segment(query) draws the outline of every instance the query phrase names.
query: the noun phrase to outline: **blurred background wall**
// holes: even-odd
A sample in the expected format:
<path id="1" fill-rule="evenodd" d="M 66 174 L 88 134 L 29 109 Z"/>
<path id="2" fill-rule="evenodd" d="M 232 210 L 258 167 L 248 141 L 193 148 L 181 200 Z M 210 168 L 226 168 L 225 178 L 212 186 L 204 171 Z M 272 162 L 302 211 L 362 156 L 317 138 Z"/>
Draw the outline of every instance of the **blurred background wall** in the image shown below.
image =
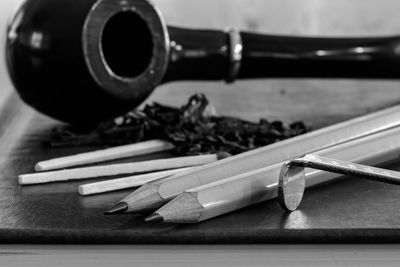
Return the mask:
<path id="1" fill-rule="evenodd" d="M 379 35 L 400 33 L 400 19 L 398 13 L 400 6 L 400 0 L 354 0 L 350 1 L 344 0 L 327 1 L 315 0 L 200 0 L 154 0 L 164 14 L 168 22 L 194 27 L 203 26 L 215 27 L 219 28 L 231 25 L 250 30 L 272 33 L 294 34 L 329 35 Z"/>
<path id="2" fill-rule="evenodd" d="M 350 35 L 355 36 L 400 34 L 400 18 L 398 14 L 400 7 L 400 0 L 338 0 L 332 1 L 310 0 L 154 0 L 161 10 L 168 23 L 185 26 L 196 27 L 224 28 L 228 26 L 235 26 L 248 30 L 276 34 L 317 35 Z M 176 94 L 176 103 L 181 103 L 189 94 L 199 91 L 210 93 L 215 99 L 216 106 L 230 95 L 234 96 L 245 88 L 250 93 L 258 94 L 262 91 L 278 92 L 283 88 L 291 93 L 291 88 L 300 88 L 299 90 L 314 90 L 319 93 L 319 88 L 324 88 L 324 92 L 331 101 L 335 101 L 335 93 L 353 91 L 354 97 L 348 99 L 349 103 L 343 103 L 344 107 L 351 105 L 351 101 L 363 100 L 363 94 L 381 94 L 375 88 L 382 89 L 383 95 L 396 94 L 398 82 L 382 81 L 369 82 L 359 81 L 292 81 L 288 80 L 280 81 L 267 81 L 240 82 L 232 86 L 224 86 L 223 84 L 207 83 L 196 84 L 192 83 L 177 83 L 164 86 L 162 90 L 157 90 L 151 99 L 162 100 L 164 94 Z M 0 0 L 0 41 L 4 45 L 6 22 L 11 12 L 22 0 Z M 4 63 L 4 49 L 1 49 L 0 58 L 0 103 L 5 98 L 5 94 L 11 91 L 12 87 L 8 78 Z M 271 110 L 264 106 L 260 106 L 254 117 L 262 113 L 267 112 L 273 116 L 277 111 Z M 360 104 L 360 112 L 368 108 L 372 103 Z M 298 97 L 301 102 L 301 92 L 293 89 L 293 97 Z M 226 111 L 230 114 L 236 115 L 234 109 Z M 393 101 L 390 96 L 384 102 Z M 245 103 L 246 99 L 241 98 L 240 103 Z M 214 93 L 216 85 L 219 93 Z M 322 102 L 320 106 L 329 106 Z M 282 99 L 282 107 L 286 101 Z M 307 106 L 307 99 L 303 104 Z M 311 110 L 308 115 L 312 116 Z"/>

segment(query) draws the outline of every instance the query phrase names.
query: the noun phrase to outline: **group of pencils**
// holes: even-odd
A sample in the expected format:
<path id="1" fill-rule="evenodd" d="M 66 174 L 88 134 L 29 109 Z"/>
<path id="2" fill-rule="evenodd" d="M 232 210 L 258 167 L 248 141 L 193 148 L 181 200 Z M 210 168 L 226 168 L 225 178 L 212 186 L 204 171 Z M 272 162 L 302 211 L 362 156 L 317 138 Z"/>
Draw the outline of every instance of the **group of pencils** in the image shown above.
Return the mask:
<path id="1" fill-rule="evenodd" d="M 234 156 L 229 156 L 225 154 L 184 157 L 130 163 L 112 164 L 102 166 L 70 168 L 79 165 L 132 156 L 171 149 L 173 145 L 167 142 L 157 140 L 50 160 L 38 163 L 36 169 L 39 173 L 20 175 L 19 180 L 20 184 L 27 184 L 93 178 L 104 176 L 150 172 L 150 173 L 108 180 L 79 186 L 79 194 L 84 195 L 106 192 L 131 187 L 141 186 L 112 206 L 105 214 L 140 213 L 148 213 L 147 221 L 160 221 L 178 223 L 197 223 L 254 204 L 277 197 L 278 179 L 282 165 L 287 161 L 307 153 L 363 164 L 378 165 L 397 159 L 400 149 L 400 107 L 394 107 L 373 113 L 308 133 L 257 149 Z M 342 175 L 313 170 L 306 173 L 306 187 L 337 179 Z M 70 169 L 57 170 L 63 168 Z"/>

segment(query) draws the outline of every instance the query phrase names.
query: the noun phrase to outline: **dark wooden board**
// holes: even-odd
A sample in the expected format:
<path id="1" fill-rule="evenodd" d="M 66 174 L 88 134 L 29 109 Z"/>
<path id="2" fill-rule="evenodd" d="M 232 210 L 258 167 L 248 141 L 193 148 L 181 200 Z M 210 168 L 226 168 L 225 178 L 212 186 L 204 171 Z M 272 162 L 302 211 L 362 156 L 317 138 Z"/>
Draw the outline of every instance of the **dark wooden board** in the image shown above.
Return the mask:
<path id="1" fill-rule="evenodd" d="M 50 148 L 42 143 L 48 139 L 50 129 L 60 124 L 34 112 L 21 103 L 17 97 L 12 96 L 7 102 L 0 114 L 0 242 L 7 243 L 193 243 L 292 243 L 317 242 L 400 242 L 400 187 L 350 178 L 308 190 L 300 210 L 289 214 L 280 209 L 276 200 L 261 203 L 208 221 L 193 225 L 181 225 L 143 222 L 143 216 L 131 215 L 103 216 L 103 211 L 130 192 L 129 190 L 87 197 L 82 197 L 77 194 L 77 186 L 88 181 L 47 184 L 21 187 L 17 182 L 17 174 L 32 172 L 34 163 L 41 160 L 86 150 L 88 148 L 61 149 Z M 393 169 L 400 169 L 399 164 L 389 167 Z M 158 157 L 164 155 L 153 155 L 150 157 Z"/>

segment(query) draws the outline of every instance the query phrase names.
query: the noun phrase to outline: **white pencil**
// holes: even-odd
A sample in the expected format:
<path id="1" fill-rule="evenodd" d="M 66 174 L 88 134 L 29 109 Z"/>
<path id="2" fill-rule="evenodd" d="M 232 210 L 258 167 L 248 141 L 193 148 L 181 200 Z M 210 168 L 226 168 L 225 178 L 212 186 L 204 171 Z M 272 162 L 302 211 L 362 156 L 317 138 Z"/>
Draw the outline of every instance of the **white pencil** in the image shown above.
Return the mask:
<path id="1" fill-rule="evenodd" d="M 180 223 L 194 223 L 213 218 L 220 215 L 254 204 L 277 197 L 278 181 L 281 168 L 285 162 L 282 162 L 251 171 L 188 190 L 182 193 L 147 218 L 148 221 L 155 221 L 162 220 L 167 222 Z M 398 159 L 400 148 L 400 127 L 398 127 L 371 135 L 339 145 L 316 151 L 315 155 L 327 156 L 336 159 L 375 166 Z M 326 172 L 318 170 L 308 170 L 306 185 L 308 187 L 326 182 L 341 177 L 341 174 Z"/>
<path id="2" fill-rule="evenodd" d="M 64 181 L 76 179 L 84 179 L 125 174 L 130 174 L 148 172 L 194 166 L 202 165 L 216 161 L 226 155 L 222 153 L 220 154 L 215 154 L 195 156 L 179 157 L 173 158 L 152 160 L 139 162 L 115 164 L 99 166 L 88 167 L 69 169 L 54 171 L 20 175 L 18 178 L 21 185 L 31 184 L 35 184 L 51 182 Z"/>
<path id="3" fill-rule="evenodd" d="M 191 166 L 187 168 L 182 168 L 164 171 L 155 172 L 146 174 L 131 176 L 117 179 L 113 179 L 105 181 L 80 185 L 78 189 L 79 194 L 84 196 L 102 193 L 140 186 L 148 182 L 167 177 L 174 174 L 183 172 L 192 168 Z"/>
<path id="4" fill-rule="evenodd" d="M 392 108 L 373 113 L 347 121 L 311 132 L 263 147 L 234 156 L 220 161 L 205 165 L 183 174 L 177 174 L 167 178 L 148 183 L 137 189 L 131 194 L 118 202 L 114 207 L 109 210 L 109 214 L 125 212 L 138 213 L 156 209 L 186 190 L 264 167 L 271 164 L 277 163 L 283 160 L 287 160 L 305 153 L 312 153 L 317 150 L 353 140 L 395 127 L 400 125 L 400 105 Z M 127 205 L 127 210 L 123 205 Z"/>
<path id="5" fill-rule="evenodd" d="M 150 140 L 152 141 L 147 141 L 133 144 L 114 147 L 106 149 L 83 153 L 78 154 L 64 157 L 56 158 L 44 161 L 38 162 L 35 167 L 35 171 L 45 171 L 59 169 L 81 165 L 100 162 L 136 156 L 169 150 L 175 147 L 170 142 L 159 140 Z"/>

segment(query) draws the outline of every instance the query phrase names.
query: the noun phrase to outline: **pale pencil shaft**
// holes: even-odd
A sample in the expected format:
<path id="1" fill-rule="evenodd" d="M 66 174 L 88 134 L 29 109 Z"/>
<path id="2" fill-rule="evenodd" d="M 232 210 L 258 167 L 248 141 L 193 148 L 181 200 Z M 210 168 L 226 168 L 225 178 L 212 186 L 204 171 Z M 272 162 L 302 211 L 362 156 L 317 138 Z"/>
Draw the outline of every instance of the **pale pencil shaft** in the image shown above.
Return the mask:
<path id="1" fill-rule="evenodd" d="M 146 184 L 121 201 L 128 203 L 129 207 L 129 212 L 140 212 L 140 211 L 158 207 L 178 194 L 188 189 L 210 183 L 269 165 L 298 156 L 305 153 L 310 153 L 316 150 L 345 142 L 400 125 L 400 107 L 396 107 L 377 112 L 318 130 L 299 136 L 241 154 L 213 163 L 205 165 L 183 174 L 177 174 L 164 179 Z"/>
<path id="2" fill-rule="evenodd" d="M 214 154 L 210 155 L 192 156 L 162 159 L 138 162 L 117 164 L 98 166 L 81 168 L 69 169 L 54 171 L 20 175 L 19 180 L 19 184 L 32 184 L 62 181 L 77 179 L 83 179 L 94 178 L 103 176 L 107 176 L 138 173 L 179 168 L 206 164 L 218 160 L 218 156 Z"/>
<path id="3" fill-rule="evenodd" d="M 102 193 L 124 189 L 128 188 L 141 186 L 145 183 L 166 177 L 171 175 L 189 170 L 192 168 L 182 168 L 164 171 L 155 172 L 146 174 L 125 177 L 117 179 L 113 179 L 105 181 L 80 185 L 78 189 L 79 194 L 84 195 L 89 195 Z"/>
<path id="4" fill-rule="evenodd" d="M 38 162 L 35 167 L 35 171 L 45 171 L 59 169 L 81 165 L 100 162 L 136 156 L 169 150 L 173 148 L 173 146 L 170 142 L 159 140 L 153 140 L 127 145 L 114 147 L 106 149 L 83 153 L 78 154 L 64 157 L 56 158 L 44 161 Z"/>
<path id="5" fill-rule="evenodd" d="M 281 162 L 273 165 L 206 185 L 191 189 L 177 197 L 173 200 L 155 212 L 164 217 L 164 221 L 192 223 L 212 218 L 256 203 L 277 197 L 277 189 L 279 173 L 282 166 L 285 162 Z M 369 165 L 377 165 L 397 159 L 400 151 L 400 127 L 392 129 L 329 148 L 318 151 L 314 153 L 322 156 Z M 341 174 L 330 173 L 322 171 L 308 169 L 306 184 L 310 186 L 329 181 L 341 177 Z M 187 201 L 197 204 L 193 204 L 195 212 L 191 212 L 187 205 Z M 180 209 L 181 205 L 186 205 L 184 209 Z"/>

